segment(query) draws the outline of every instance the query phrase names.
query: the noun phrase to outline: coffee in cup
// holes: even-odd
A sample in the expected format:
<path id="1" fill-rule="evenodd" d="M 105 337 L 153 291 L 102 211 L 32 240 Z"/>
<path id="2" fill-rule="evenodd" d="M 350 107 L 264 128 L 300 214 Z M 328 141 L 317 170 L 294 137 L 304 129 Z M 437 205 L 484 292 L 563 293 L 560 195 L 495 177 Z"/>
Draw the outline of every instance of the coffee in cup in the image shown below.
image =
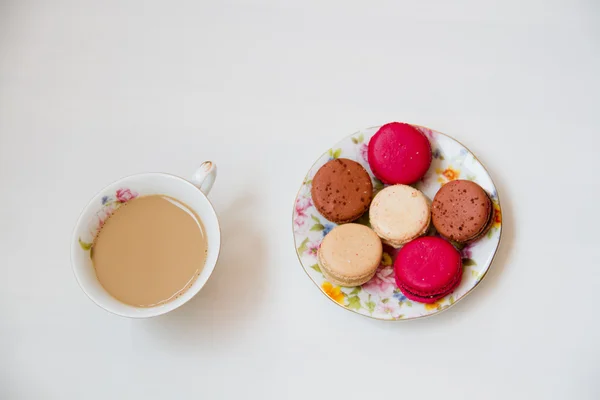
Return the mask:
<path id="1" fill-rule="evenodd" d="M 210 191 L 216 176 L 216 166 L 210 162 L 204 162 L 189 181 L 171 174 L 157 173 L 138 174 L 121 179 L 106 187 L 93 198 L 83 211 L 76 225 L 71 246 L 71 256 L 74 273 L 82 289 L 96 304 L 109 311 L 122 316 L 141 318 L 164 314 L 186 303 L 204 286 L 215 267 L 220 249 L 220 230 L 217 216 L 206 195 Z"/>

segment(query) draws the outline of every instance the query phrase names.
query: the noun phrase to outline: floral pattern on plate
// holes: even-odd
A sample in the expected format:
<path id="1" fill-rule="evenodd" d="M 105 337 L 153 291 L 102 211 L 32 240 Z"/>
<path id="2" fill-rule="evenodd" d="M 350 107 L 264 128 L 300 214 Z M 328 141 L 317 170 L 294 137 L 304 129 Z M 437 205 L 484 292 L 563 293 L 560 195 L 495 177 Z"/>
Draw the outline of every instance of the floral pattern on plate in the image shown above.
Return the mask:
<path id="1" fill-rule="evenodd" d="M 367 156 L 368 142 L 380 127 L 372 127 L 356 133 L 338 143 L 321 156 L 308 172 L 301 186 L 295 201 L 293 213 L 293 228 L 296 251 L 301 264 L 308 275 L 326 296 L 342 307 L 365 316 L 383 320 L 399 320 L 412 319 L 432 315 L 446 309 L 464 297 L 475 288 L 488 271 L 500 242 L 502 218 L 500 205 L 496 189 L 489 174 L 473 154 L 461 144 L 447 135 L 419 126 L 414 126 L 427 136 L 431 144 L 433 157 L 431 167 L 423 179 L 414 186 L 423 192 L 431 200 L 443 184 L 456 179 L 468 179 L 476 182 L 489 193 L 494 205 L 494 224 L 486 236 L 477 241 L 460 248 L 463 259 L 463 279 L 458 288 L 451 294 L 433 304 L 424 304 L 408 300 L 396 286 L 394 277 L 393 264 L 397 250 L 385 245 L 381 263 L 374 277 L 368 282 L 359 287 L 341 287 L 333 285 L 324 278 L 317 263 L 317 252 L 323 238 L 336 224 L 325 219 L 315 208 L 311 198 L 311 189 L 312 179 L 320 167 L 330 160 L 337 158 L 348 158 L 358 162 L 368 171 L 373 181 L 374 193 L 379 191 L 385 186 L 374 177 L 368 165 Z M 354 222 L 369 225 L 368 212 Z M 433 227 L 428 234 L 437 235 Z"/>

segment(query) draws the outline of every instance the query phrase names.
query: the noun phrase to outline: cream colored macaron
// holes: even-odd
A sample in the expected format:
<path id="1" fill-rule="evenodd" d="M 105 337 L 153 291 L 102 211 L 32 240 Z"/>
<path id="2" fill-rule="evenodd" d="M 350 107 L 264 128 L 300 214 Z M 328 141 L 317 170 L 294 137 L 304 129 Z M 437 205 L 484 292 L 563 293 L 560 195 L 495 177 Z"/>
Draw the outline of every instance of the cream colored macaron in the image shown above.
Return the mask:
<path id="1" fill-rule="evenodd" d="M 364 225 L 348 223 L 336 227 L 329 232 L 322 242 L 318 252 L 318 263 L 323 274 L 328 281 L 336 285 L 349 287 L 362 285 L 373 277 L 381 261 L 382 255 L 382 245 L 381 241 L 375 232 Z"/>
<path id="2" fill-rule="evenodd" d="M 385 243 L 397 248 L 410 241 L 426 233 L 430 224 L 431 216 L 429 202 L 423 193 L 413 187 L 399 184 L 387 187 L 379 192 L 374 198 L 371 204 L 369 213 L 370 223 L 373 229 L 377 234 Z"/>

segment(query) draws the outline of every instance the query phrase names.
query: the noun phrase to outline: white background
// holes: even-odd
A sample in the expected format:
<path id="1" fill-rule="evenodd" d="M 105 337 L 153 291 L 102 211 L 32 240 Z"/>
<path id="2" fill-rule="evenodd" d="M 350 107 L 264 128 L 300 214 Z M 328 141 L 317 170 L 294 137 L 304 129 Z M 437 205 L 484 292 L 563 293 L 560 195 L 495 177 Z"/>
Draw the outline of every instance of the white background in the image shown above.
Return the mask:
<path id="1" fill-rule="evenodd" d="M 296 2 L 188 1 L 0 1 L 0 399 L 305 399 L 600 399 L 600 263 L 598 259 L 600 114 L 600 3 L 596 1 L 300 1 Z M 500 251 L 486 279 L 470 297 L 445 313 L 423 320 L 393 323 L 375 321 L 344 311 L 325 298 L 303 272 L 294 252 L 291 215 L 294 198 L 306 171 L 324 150 L 351 132 L 394 120 L 418 123 L 449 134 L 466 144 L 488 167 L 499 190 L 505 217 Z M 216 272 L 200 294 L 176 312 L 150 320 L 130 320 L 111 315 L 90 302 L 76 284 L 69 262 L 70 234 L 81 209 L 101 187 L 123 176 L 137 172 L 162 171 L 187 176 L 206 158 L 218 163 L 219 176 L 210 196 L 221 219 L 224 243 Z"/>

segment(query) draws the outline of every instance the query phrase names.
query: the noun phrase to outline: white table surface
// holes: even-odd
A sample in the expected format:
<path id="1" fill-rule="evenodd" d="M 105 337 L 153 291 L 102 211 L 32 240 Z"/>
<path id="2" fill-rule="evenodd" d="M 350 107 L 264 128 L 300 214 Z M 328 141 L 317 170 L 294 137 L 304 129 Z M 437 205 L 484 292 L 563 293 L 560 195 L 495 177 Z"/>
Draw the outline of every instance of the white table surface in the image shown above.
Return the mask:
<path id="1" fill-rule="evenodd" d="M 448 1 L 418 2 L 312 1 L 292 2 L 192 1 L 0 1 L 0 399 L 305 399 L 600 399 L 600 263 L 598 259 L 600 178 L 597 163 L 600 146 L 600 4 L 596 1 Z M 489 275 L 469 298 L 446 312 L 428 319 L 394 323 L 374 321 L 340 309 L 325 298 L 303 272 L 294 253 L 291 220 L 293 200 L 306 171 L 322 151 L 353 131 L 394 120 L 418 123 L 455 136 L 483 160 L 499 187 L 504 214 L 503 241 Z M 156 170 L 188 176 L 206 158 L 218 163 L 219 176 L 210 196 L 221 219 L 224 243 L 217 269 L 205 288 L 189 303 L 169 315 L 149 320 L 129 320 L 106 313 L 86 298 L 73 277 L 69 257 L 70 236 L 77 217 L 88 200 L 103 186 L 127 174 Z"/>

